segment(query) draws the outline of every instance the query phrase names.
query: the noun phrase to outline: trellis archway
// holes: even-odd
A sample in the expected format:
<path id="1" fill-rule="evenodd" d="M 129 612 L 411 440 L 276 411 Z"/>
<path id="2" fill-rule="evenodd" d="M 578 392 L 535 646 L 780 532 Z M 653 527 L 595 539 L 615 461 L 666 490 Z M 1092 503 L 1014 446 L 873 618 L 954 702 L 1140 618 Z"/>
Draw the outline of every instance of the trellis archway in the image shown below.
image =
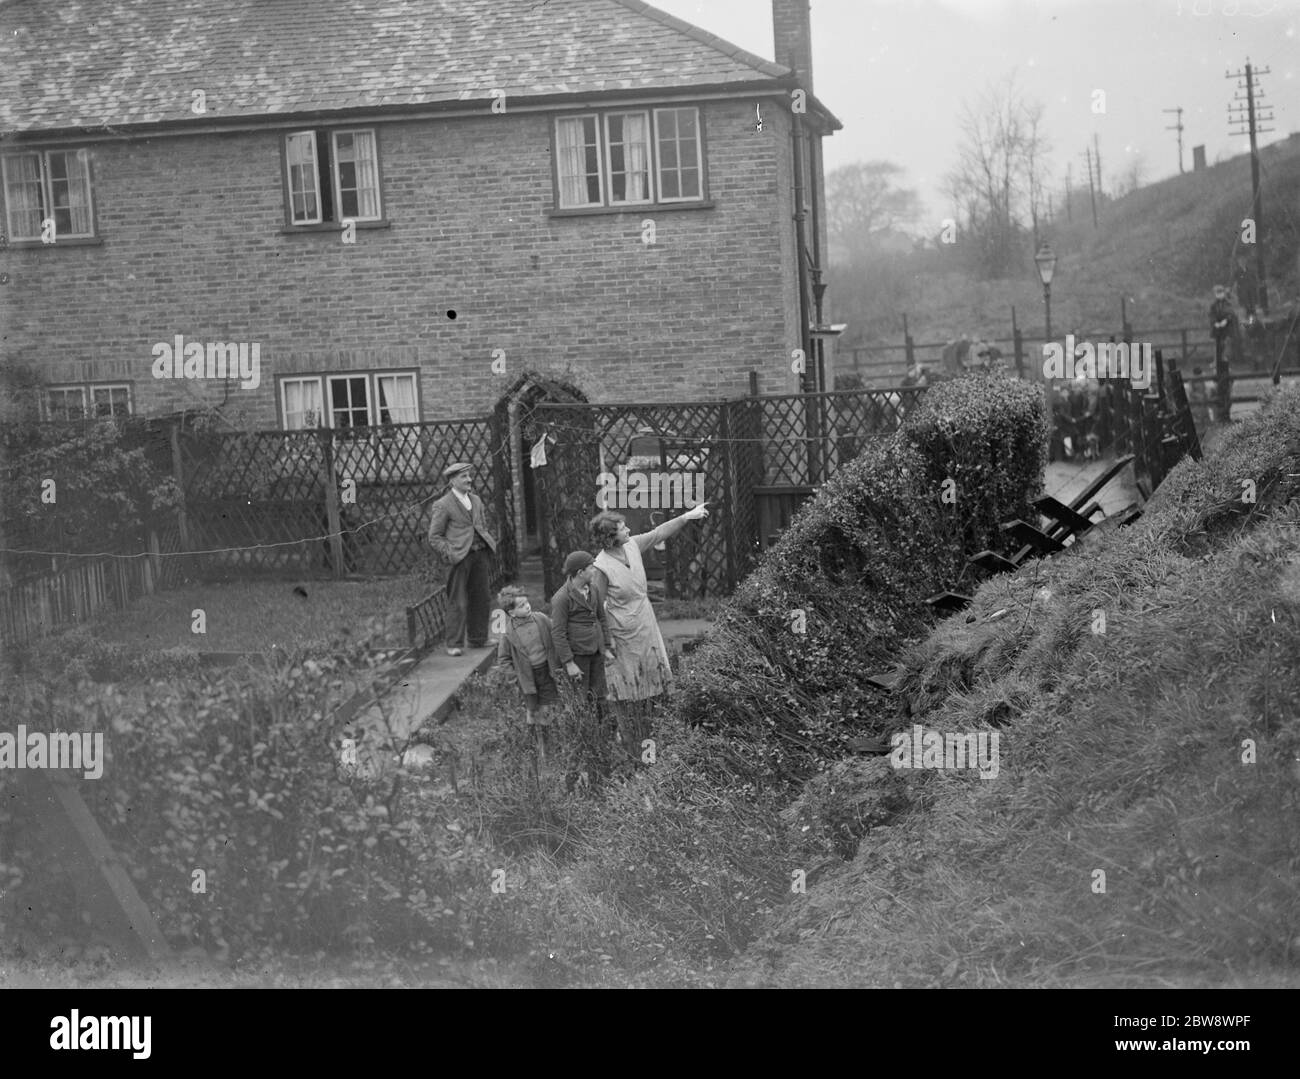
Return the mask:
<path id="1" fill-rule="evenodd" d="M 541 548 L 545 542 L 545 526 L 540 494 L 530 464 L 531 448 L 545 434 L 535 417 L 536 406 L 545 403 L 588 403 L 587 396 L 580 388 L 565 379 L 529 370 L 519 374 L 499 399 L 494 410 L 508 446 L 509 480 L 513 495 L 513 540 L 516 552 L 516 562 Z"/>

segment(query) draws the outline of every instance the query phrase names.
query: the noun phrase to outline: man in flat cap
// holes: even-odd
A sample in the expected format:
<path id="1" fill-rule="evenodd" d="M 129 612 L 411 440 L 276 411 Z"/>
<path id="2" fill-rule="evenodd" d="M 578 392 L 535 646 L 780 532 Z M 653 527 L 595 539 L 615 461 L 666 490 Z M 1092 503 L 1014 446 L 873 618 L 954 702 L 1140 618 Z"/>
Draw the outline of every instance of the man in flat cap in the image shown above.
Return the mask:
<path id="1" fill-rule="evenodd" d="M 1218 401 L 1218 420 L 1224 423 L 1229 421 L 1231 400 L 1230 347 L 1234 346 L 1237 329 L 1237 317 L 1226 286 L 1217 285 L 1213 288 L 1215 298 L 1210 309 L 1212 335 L 1215 343 L 1215 360 L 1216 394 Z"/>
<path id="2" fill-rule="evenodd" d="M 443 474 L 449 481 L 449 491 L 433 504 L 428 536 L 430 547 L 451 567 L 447 583 L 449 605 L 448 609 L 446 649 L 448 655 L 459 656 L 466 643 L 472 648 L 486 648 L 491 601 L 489 584 L 491 555 L 496 549 L 496 540 L 488 530 L 483 501 L 470 490 L 473 480 L 472 465 L 458 461 L 444 469 Z"/>

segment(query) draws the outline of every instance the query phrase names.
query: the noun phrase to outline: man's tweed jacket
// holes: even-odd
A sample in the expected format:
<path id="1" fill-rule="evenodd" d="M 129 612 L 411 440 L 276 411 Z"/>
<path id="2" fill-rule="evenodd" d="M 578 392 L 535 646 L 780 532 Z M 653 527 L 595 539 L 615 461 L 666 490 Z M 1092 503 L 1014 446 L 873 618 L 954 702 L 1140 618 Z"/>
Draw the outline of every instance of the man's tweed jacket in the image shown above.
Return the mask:
<path id="1" fill-rule="evenodd" d="M 491 534 L 486 523 L 484 504 L 477 494 L 468 492 L 472 507 L 472 514 L 466 510 L 453 491 L 449 490 L 434 503 L 428 533 L 429 544 L 437 554 L 449 564 L 454 565 L 462 561 L 469 553 L 476 529 L 491 550 L 496 551 L 496 540 Z"/>

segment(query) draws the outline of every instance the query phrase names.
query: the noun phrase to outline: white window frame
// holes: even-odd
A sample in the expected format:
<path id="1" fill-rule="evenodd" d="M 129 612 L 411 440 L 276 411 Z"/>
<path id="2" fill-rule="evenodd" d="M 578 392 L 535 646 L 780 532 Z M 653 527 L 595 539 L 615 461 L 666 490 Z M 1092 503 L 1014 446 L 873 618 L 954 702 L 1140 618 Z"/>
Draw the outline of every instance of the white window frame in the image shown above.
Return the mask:
<path id="1" fill-rule="evenodd" d="M 127 409 L 125 415 L 134 415 L 134 405 L 132 389 L 130 383 L 109 383 L 88 383 L 90 406 L 95 418 L 99 418 L 97 412 L 96 391 L 102 391 L 126 390 Z"/>
<path id="2" fill-rule="evenodd" d="M 650 205 L 654 203 L 656 192 L 654 158 L 654 128 L 648 110 L 612 110 L 603 114 L 603 142 L 600 149 L 604 157 L 602 164 L 602 187 L 608 185 L 608 205 L 615 206 Z M 646 198 L 639 200 L 628 199 L 616 200 L 614 196 L 614 174 L 612 168 L 612 153 L 610 149 L 610 120 L 615 117 L 639 116 L 644 118 L 646 127 Z M 625 171 L 624 176 L 631 175 Z"/>
<path id="3" fill-rule="evenodd" d="M 80 394 L 81 400 L 80 410 L 82 419 L 87 417 L 87 388 L 85 384 L 59 384 L 45 387 L 45 391 L 42 396 L 43 411 L 46 419 L 51 421 L 69 418 L 65 416 L 56 417 L 50 398 L 52 394 L 68 395 L 74 392 Z"/>
<path id="4" fill-rule="evenodd" d="M 699 105 L 680 105 L 641 109 L 609 109 L 555 117 L 552 131 L 555 154 L 555 209 L 562 211 L 597 210 L 636 206 L 707 203 L 707 193 L 703 111 Z M 614 116 L 640 115 L 648 117 L 649 153 L 648 199 L 614 201 L 614 189 L 609 148 L 609 119 Z M 565 184 L 561 169 L 560 153 L 561 149 L 560 126 L 565 121 L 595 120 L 600 201 L 569 204 L 564 203 Z M 660 118 L 665 112 L 693 112 L 695 119 L 695 146 L 698 194 L 667 197 L 663 195 L 663 169 L 660 153 Z M 679 176 L 682 171 L 680 161 L 675 168 Z"/>
<path id="5" fill-rule="evenodd" d="M 287 391 L 290 384 L 313 384 L 317 387 L 318 395 L 323 393 L 320 376 L 290 376 L 279 379 L 281 413 L 284 423 L 284 430 L 298 430 L 313 429 L 327 425 L 322 423 L 324 408 L 323 398 L 321 398 L 321 406 L 316 412 L 316 422 L 312 424 L 305 423 L 296 427 L 290 425 L 290 412 L 288 408 Z M 301 414 L 305 417 L 310 416 L 313 410 L 306 410 Z"/>
<path id="6" fill-rule="evenodd" d="M 294 227 L 341 223 L 344 219 L 360 222 L 383 221 L 382 184 L 378 135 L 375 128 L 340 128 L 336 129 L 307 129 L 285 133 L 284 141 L 285 196 L 287 200 L 288 225 Z M 342 211 L 342 191 L 338 152 L 338 137 L 347 135 L 356 136 L 364 136 L 369 139 L 373 152 L 375 214 L 344 215 Z M 310 137 L 310 173 L 313 179 L 317 211 L 313 218 L 300 220 L 295 217 L 293 169 L 289 154 L 290 139 Z M 332 219 L 324 218 L 319 137 L 322 133 L 329 138 L 329 191 L 332 197 Z M 363 200 L 358 196 L 358 212 Z"/>
<path id="7" fill-rule="evenodd" d="M 97 416 L 95 395 L 97 391 L 126 390 L 127 409 L 124 415 L 130 416 L 135 414 L 135 403 L 131 384 L 119 382 L 91 382 L 89 383 L 62 383 L 45 386 L 41 395 L 42 414 L 47 421 L 54 419 L 50 399 L 50 393 L 68 394 L 75 391 L 81 395 L 81 419 L 115 418 L 112 413 L 109 418 Z"/>
<path id="8" fill-rule="evenodd" d="M 353 373 L 349 374 L 333 374 L 325 375 L 325 391 L 324 410 L 329 420 L 327 427 L 348 430 L 361 426 L 368 427 L 376 426 L 374 414 L 374 402 L 375 394 L 370 373 Z M 366 415 L 364 424 L 351 423 L 340 426 L 335 423 L 333 388 L 336 383 L 347 385 L 354 382 L 360 382 L 364 388 L 365 397 L 364 406 Z M 348 394 L 348 406 L 341 411 L 351 413 L 359 411 L 359 406 L 353 403 L 350 388 Z"/>
<path id="9" fill-rule="evenodd" d="M 554 132 L 556 151 L 556 161 L 557 205 L 562 209 L 585 209 L 600 208 L 608 205 L 607 198 L 608 185 L 605 144 L 602 134 L 604 127 L 599 113 L 581 113 L 583 114 L 557 117 Z M 559 150 L 560 146 L 559 133 L 559 125 L 567 120 L 581 122 L 587 120 L 593 121 L 595 131 L 597 160 L 597 174 L 599 194 L 598 201 L 577 203 L 568 205 L 563 204 L 564 181 L 560 171 Z M 583 172 L 584 188 L 587 173 Z"/>
<path id="10" fill-rule="evenodd" d="M 286 133 L 285 138 L 285 152 L 286 188 L 288 203 L 289 220 L 291 225 L 307 225 L 323 223 L 323 201 L 320 190 L 319 161 L 316 132 L 311 130 Z M 305 137 L 310 140 L 310 172 L 313 182 L 312 192 L 315 198 L 316 213 L 314 217 L 300 220 L 295 216 L 296 212 L 294 201 L 295 192 L 293 182 L 294 168 L 302 167 L 290 161 L 289 150 L 292 140 Z"/>
<path id="11" fill-rule="evenodd" d="M 378 141 L 375 130 L 371 128 L 348 129 L 331 130 L 331 167 L 334 196 L 334 211 L 336 220 L 377 221 L 382 219 L 382 209 Z M 344 215 L 342 208 L 342 192 L 338 144 L 339 136 L 352 135 L 355 148 L 356 136 L 368 136 L 373 151 L 375 213 L 370 215 L 360 213 L 361 197 L 362 188 L 357 188 L 358 196 L 358 214 Z"/>
<path id="12" fill-rule="evenodd" d="M 333 372 L 310 375 L 286 376 L 278 379 L 281 414 L 287 429 L 293 430 L 309 428 L 288 428 L 287 386 L 292 383 L 314 383 L 318 388 L 321 410 L 316 426 L 341 432 L 332 438 L 340 473 L 359 481 L 423 477 L 422 444 L 415 429 L 406 429 L 399 434 L 393 430 L 397 425 L 380 421 L 379 380 L 383 378 L 409 379 L 413 392 L 415 419 L 409 422 L 418 423 L 420 418 L 419 382 L 417 372 L 405 370 L 372 370 L 355 372 Z M 334 381 L 363 379 L 366 389 L 366 425 L 335 426 L 331 390 Z M 403 448 L 414 447 L 414 454 L 405 457 L 410 463 L 408 467 L 390 464 L 387 446 L 396 440 Z M 345 436 L 342 432 L 366 432 Z M 385 407 L 391 412 L 391 403 Z"/>
<path id="13" fill-rule="evenodd" d="M 56 210 L 52 191 L 53 180 L 49 159 L 52 154 L 72 155 L 81 168 L 82 180 L 84 184 L 89 232 L 55 231 L 55 244 L 60 239 L 91 239 L 97 235 L 93 186 L 88 153 L 84 148 L 68 149 L 41 150 L 0 155 L 0 180 L 3 184 L 5 207 L 5 232 L 11 242 L 40 242 L 43 222 L 54 217 Z M 36 158 L 41 206 L 37 232 L 31 235 L 19 235 L 14 228 L 12 200 L 10 196 L 10 159 Z"/>
<path id="14" fill-rule="evenodd" d="M 672 106 L 653 109 L 653 119 L 654 177 L 658 201 L 662 203 L 678 203 L 703 201 L 705 192 L 704 177 L 705 166 L 704 159 L 702 121 L 699 108 L 694 106 Z M 660 138 L 660 117 L 664 112 L 694 111 L 695 115 L 695 145 L 698 194 L 689 196 L 666 197 L 662 194 L 663 188 L 662 182 L 663 166 L 659 156 Z M 680 155 L 676 170 L 680 179 L 682 169 Z"/>

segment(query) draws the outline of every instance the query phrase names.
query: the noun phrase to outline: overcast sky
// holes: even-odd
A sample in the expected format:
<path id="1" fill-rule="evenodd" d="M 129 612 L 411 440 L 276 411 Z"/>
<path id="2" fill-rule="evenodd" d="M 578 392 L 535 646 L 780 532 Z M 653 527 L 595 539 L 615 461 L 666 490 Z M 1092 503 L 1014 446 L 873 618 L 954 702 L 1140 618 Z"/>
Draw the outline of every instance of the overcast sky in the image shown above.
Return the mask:
<path id="1" fill-rule="evenodd" d="M 1028 98 L 1043 102 L 1054 178 L 1063 184 L 1066 163 L 1073 163 L 1073 183 L 1086 185 L 1085 147 L 1097 133 L 1105 179 L 1126 171 L 1134 154 L 1145 158 L 1147 182 L 1178 173 L 1175 118 L 1161 109 L 1183 106 L 1184 167 L 1191 170 L 1191 146 L 1205 144 L 1208 162 L 1248 150 L 1248 140 L 1231 136 L 1226 112 L 1237 82 L 1223 77 L 1250 62 L 1271 72 L 1260 79 L 1276 119 L 1263 145 L 1300 130 L 1300 0 L 943 0 L 811 0 L 814 92 L 845 125 L 825 143 L 827 168 L 873 159 L 887 159 L 906 167 L 909 183 L 921 193 L 929 216 L 939 220 L 949 212 L 941 193 L 942 175 L 954 165 L 961 102 L 1014 69 Z M 771 0 L 654 0 L 654 5 L 765 58 L 773 58 Z M 1105 115 L 1092 112 L 1093 90 L 1105 90 Z"/>

